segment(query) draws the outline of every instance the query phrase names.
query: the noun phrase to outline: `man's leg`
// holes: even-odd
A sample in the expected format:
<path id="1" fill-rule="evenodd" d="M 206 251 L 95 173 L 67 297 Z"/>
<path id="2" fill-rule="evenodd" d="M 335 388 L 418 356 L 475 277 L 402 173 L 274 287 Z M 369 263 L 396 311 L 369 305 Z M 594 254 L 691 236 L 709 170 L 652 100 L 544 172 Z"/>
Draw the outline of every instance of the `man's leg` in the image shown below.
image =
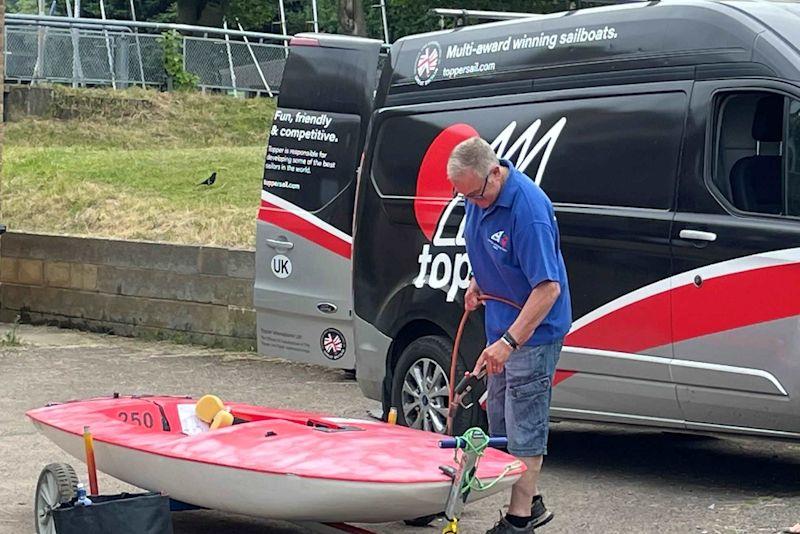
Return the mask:
<path id="1" fill-rule="evenodd" d="M 521 461 L 526 465 L 527 469 L 516 483 L 512 486 L 512 493 L 508 513 L 515 516 L 526 517 L 531 515 L 531 509 L 534 496 L 538 495 L 538 481 L 541 470 L 543 459 L 542 455 L 534 457 L 521 457 L 517 459 Z"/>
<path id="2" fill-rule="evenodd" d="M 488 533 L 528 533 L 552 519 L 553 515 L 545 508 L 538 491 L 538 482 L 544 456 L 547 451 L 547 441 L 552 378 L 561 346 L 559 342 L 551 345 L 533 347 L 527 346 L 515 351 L 504 367 L 504 401 L 505 428 L 509 440 L 508 451 L 527 466 L 527 470 L 514 485 L 508 512 Z M 490 399 L 493 388 L 491 382 L 490 376 Z M 490 414 L 490 429 L 492 429 Z"/>
<path id="3" fill-rule="evenodd" d="M 542 467 L 543 457 L 546 453 L 549 429 L 549 409 L 552 379 L 562 343 L 557 343 L 533 347 L 524 347 L 515 353 L 506 365 L 506 416 L 509 433 L 509 451 L 527 466 L 527 470 L 513 487 L 509 514 L 520 517 L 532 517 L 537 525 L 545 524 L 552 517 L 539 497 L 536 509 L 532 510 L 533 501 L 539 494 L 538 482 Z"/>

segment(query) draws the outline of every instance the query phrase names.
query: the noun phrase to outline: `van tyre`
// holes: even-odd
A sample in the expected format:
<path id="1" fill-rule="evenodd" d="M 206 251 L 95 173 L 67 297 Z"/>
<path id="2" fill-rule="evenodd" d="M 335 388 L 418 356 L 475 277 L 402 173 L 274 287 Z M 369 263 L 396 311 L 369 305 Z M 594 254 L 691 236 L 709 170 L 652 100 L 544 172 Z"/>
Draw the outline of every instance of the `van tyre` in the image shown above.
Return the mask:
<path id="1" fill-rule="evenodd" d="M 443 336 L 425 336 L 414 341 L 405 348 L 398 361 L 393 374 L 391 401 L 398 412 L 398 423 L 414 428 L 441 433 L 445 433 L 448 406 L 450 361 L 452 348 L 451 340 Z M 465 399 L 466 404 L 475 403 L 469 411 L 459 407 L 453 425 L 454 434 L 460 434 L 474 426 L 480 426 L 484 419 L 482 411 L 477 402 L 481 392 L 472 392 L 472 398 Z M 466 369 L 460 357 L 456 369 L 456 377 L 463 376 Z"/>

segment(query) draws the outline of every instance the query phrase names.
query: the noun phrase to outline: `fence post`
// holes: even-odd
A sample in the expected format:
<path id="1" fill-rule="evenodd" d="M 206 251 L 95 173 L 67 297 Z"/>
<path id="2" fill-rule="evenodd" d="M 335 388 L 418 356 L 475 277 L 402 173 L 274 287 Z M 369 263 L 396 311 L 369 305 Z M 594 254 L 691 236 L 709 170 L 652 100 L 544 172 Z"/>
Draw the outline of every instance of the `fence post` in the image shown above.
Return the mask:
<path id="1" fill-rule="evenodd" d="M 116 90 L 117 88 L 115 76 L 115 72 L 109 35 L 107 29 L 103 30 L 106 43 L 107 54 L 108 58 L 108 63 L 112 85 L 112 88 Z M 102 20 L 106 21 L 105 7 L 104 0 L 100 0 L 100 6 L 101 16 Z"/>
<path id="2" fill-rule="evenodd" d="M 115 42 L 116 54 L 114 55 L 115 63 L 116 78 L 118 81 L 118 86 L 123 89 L 127 89 L 130 77 L 129 72 L 129 48 L 128 35 L 116 35 Z"/>
<path id="3" fill-rule="evenodd" d="M 282 34 L 287 37 L 287 33 L 286 20 L 285 13 L 284 0 L 279 0 L 279 5 Z M 284 45 L 284 51 L 285 57 L 288 57 L 288 44 L 286 39 L 283 43 Z"/>
<path id="4" fill-rule="evenodd" d="M 79 56 L 77 36 L 77 30 L 74 28 L 70 28 L 70 33 L 73 53 L 72 56 L 72 87 L 77 88 L 77 70 L 79 62 Z M 67 17 L 71 19 L 73 16 L 71 0 L 65 0 L 66 6 Z"/>
<path id="5" fill-rule="evenodd" d="M 388 0 L 380 0 L 380 6 L 382 19 L 382 23 L 384 36 L 384 42 L 388 44 L 389 42 L 389 34 L 386 5 Z"/>
<path id="6" fill-rule="evenodd" d="M 7 52 L 6 45 L 6 36 L 5 17 L 0 23 L 0 49 L 2 49 L 2 55 L 0 55 L 0 77 L 5 80 L 6 64 L 6 56 Z M 4 124 L 8 121 L 7 110 L 4 104 L 5 100 L 5 83 L 3 89 L 3 97 L 0 101 L 0 113 L 3 119 L 0 125 L 0 160 L 2 160 L 2 148 L 4 137 Z M 3 4 L 3 14 L 5 11 L 5 7 Z M 2 189 L 0 186 L 0 192 Z"/>
<path id="7" fill-rule="evenodd" d="M 145 82 L 144 70 L 143 65 L 143 59 L 138 31 L 138 28 L 134 28 L 135 37 L 139 64 L 140 79 L 143 90 L 146 87 Z M 134 0 L 130 0 L 130 4 L 132 19 L 136 23 L 136 14 L 135 9 Z"/>
<path id="8" fill-rule="evenodd" d="M 85 87 L 83 70 L 82 65 L 82 61 L 80 58 L 80 35 L 78 32 L 78 45 L 77 49 L 78 57 L 78 80 L 81 87 Z M 74 8 L 75 18 L 81 18 L 81 0 L 74 0 L 75 4 Z"/>
<path id="9" fill-rule="evenodd" d="M 312 8 L 313 24 L 314 32 L 317 33 L 319 32 L 318 17 L 317 2 L 316 0 L 312 0 Z"/>
<path id="10" fill-rule="evenodd" d="M 182 63 L 183 61 L 183 70 L 188 72 L 187 69 L 187 37 L 181 34 Z"/>
<path id="11" fill-rule="evenodd" d="M 44 32 L 45 30 L 43 26 L 39 25 L 37 32 L 37 57 L 34 68 L 33 75 L 33 81 L 36 81 L 43 77 L 44 69 L 44 42 L 45 36 Z M 38 13 L 40 16 L 44 16 L 44 0 L 38 0 Z"/>
<path id="12" fill-rule="evenodd" d="M 266 80 L 265 76 L 257 59 L 248 38 L 244 35 L 244 42 L 245 42 L 256 69 L 261 79 L 263 85 L 266 89 L 270 97 L 274 96 Z M 238 26 L 241 31 L 244 31 L 241 24 L 237 22 Z"/>
<path id="13" fill-rule="evenodd" d="M 226 48 L 232 85 L 234 97 L 238 97 L 236 78 L 232 60 L 232 57 L 230 43 L 230 39 L 228 33 L 226 33 L 225 38 Z M 224 18 L 223 23 L 223 28 L 227 31 L 228 29 L 227 22 Z"/>

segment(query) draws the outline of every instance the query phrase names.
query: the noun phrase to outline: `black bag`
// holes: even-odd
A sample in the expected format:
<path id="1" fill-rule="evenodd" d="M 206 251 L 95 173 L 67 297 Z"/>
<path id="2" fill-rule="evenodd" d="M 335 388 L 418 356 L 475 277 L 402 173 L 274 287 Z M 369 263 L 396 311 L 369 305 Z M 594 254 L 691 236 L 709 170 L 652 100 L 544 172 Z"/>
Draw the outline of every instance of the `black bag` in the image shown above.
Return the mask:
<path id="1" fill-rule="evenodd" d="M 93 504 L 89 506 L 75 506 L 74 503 L 64 504 L 52 511 L 57 534 L 173 534 L 170 509 L 169 497 L 161 493 L 147 493 L 89 496 Z"/>

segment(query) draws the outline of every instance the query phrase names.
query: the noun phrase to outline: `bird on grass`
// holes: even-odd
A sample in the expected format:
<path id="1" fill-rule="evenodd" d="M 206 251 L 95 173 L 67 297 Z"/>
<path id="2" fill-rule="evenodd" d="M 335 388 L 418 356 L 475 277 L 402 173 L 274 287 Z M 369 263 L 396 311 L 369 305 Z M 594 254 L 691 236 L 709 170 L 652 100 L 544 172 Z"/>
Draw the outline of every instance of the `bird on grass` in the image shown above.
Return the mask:
<path id="1" fill-rule="evenodd" d="M 210 186 L 214 184 L 216 180 L 217 172 L 213 172 L 207 179 L 199 183 L 198 186 L 203 186 L 201 185 Z"/>

